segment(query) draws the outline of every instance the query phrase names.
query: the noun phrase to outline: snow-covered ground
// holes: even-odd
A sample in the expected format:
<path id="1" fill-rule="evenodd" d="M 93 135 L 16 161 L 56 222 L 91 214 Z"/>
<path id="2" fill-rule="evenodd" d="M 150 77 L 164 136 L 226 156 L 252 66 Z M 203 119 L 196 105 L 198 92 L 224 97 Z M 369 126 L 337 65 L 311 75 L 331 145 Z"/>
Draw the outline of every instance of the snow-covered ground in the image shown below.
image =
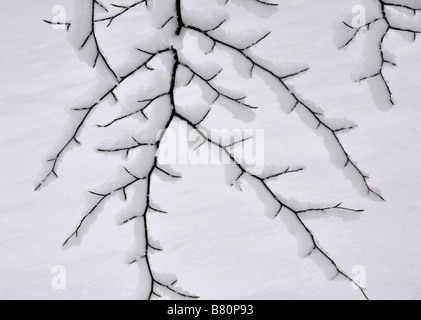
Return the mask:
<path id="1" fill-rule="evenodd" d="M 207 23 L 227 11 L 231 19 L 224 28 L 233 41 L 241 41 L 233 32 L 242 32 L 245 39 L 272 31 L 271 35 L 251 51 L 254 56 L 279 64 L 279 69 L 297 70 L 306 65 L 310 70 L 287 81 L 301 97 L 324 112 L 327 118 L 342 126 L 342 118 L 358 125 L 355 130 L 337 134 L 346 149 L 362 170 L 370 175 L 369 184 L 379 190 L 387 201 L 383 202 L 365 196 L 364 191 L 338 162 L 337 148 L 316 131 L 305 112 L 287 113 L 288 99 L 274 82 L 258 72 L 252 80 L 247 79 L 238 60 L 217 50 L 214 57 L 225 70 L 214 82 L 247 94 L 247 102 L 259 107 L 253 115 L 223 104 L 215 106 L 204 123 L 207 129 L 263 129 L 265 136 L 265 170 L 270 174 L 288 167 L 306 167 L 304 171 L 270 180 L 269 185 L 280 197 L 300 208 L 330 206 L 342 202 L 344 206 L 366 210 L 362 213 L 337 211 L 304 213 L 302 217 L 320 245 L 345 273 L 358 278 L 365 270 L 367 294 L 372 299 L 421 299 L 421 293 L 421 148 L 420 69 L 421 39 L 414 41 L 393 31 L 386 37 L 385 46 L 396 58 L 397 67 L 384 69 L 396 103 L 392 109 L 380 106 L 375 85 L 357 84 L 353 81 L 370 53 L 367 48 L 368 34 L 364 33 L 345 50 L 338 50 L 337 44 L 342 18 L 352 16 L 352 9 L 360 0 L 283 0 L 273 15 L 268 9 L 249 12 L 233 0 L 225 7 L 217 5 L 222 1 L 185 0 L 186 19 L 194 23 Z M 144 297 L 149 281 L 145 267 L 129 264 L 132 250 L 142 241 L 137 221 L 120 226 L 122 208 L 127 206 L 122 197 L 114 196 L 99 210 L 80 242 L 63 249 L 61 245 L 97 198 L 87 192 L 112 181 L 124 165 L 134 165 L 118 155 L 105 155 L 94 150 L 117 145 L 130 135 L 141 134 L 146 121 L 140 117 L 109 130 L 95 126 L 133 109 L 129 99 L 137 101 L 139 92 L 146 93 L 153 76 L 140 74 L 119 105 L 107 100 L 88 120 L 78 138 L 82 145 L 73 144 L 59 163 L 57 180 L 53 179 L 37 193 L 33 191 L 48 168 L 46 163 L 73 129 L 75 113 L 68 110 L 92 99 L 91 91 L 106 90 L 103 73 L 96 73 L 69 44 L 76 41 L 75 33 L 54 29 L 41 20 L 53 18 L 52 7 L 62 5 L 71 20 L 76 0 L 16 0 L 1 2 L 0 99 L 1 160 L 0 205 L 0 299 L 134 299 Z M 223 165 L 195 165 L 173 164 L 171 169 L 183 176 L 178 180 L 153 178 L 151 198 L 169 215 L 150 215 L 149 228 L 152 238 L 164 251 L 151 255 L 152 269 L 163 279 L 178 279 L 177 286 L 204 299 L 360 299 L 365 297 L 342 277 L 332 279 L 332 266 L 317 254 L 307 255 L 311 249 L 289 214 L 282 212 L 275 220 L 276 209 L 252 179 L 242 179 L 240 188 L 231 187 L 232 167 Z M 98 33 L 107 56 L 122 75 L 128 72 L 127 64 L 142 61 L 133 48 L 141 46 L 149 32 L 141 26 L 149 17 L 143 7 Z M 188 33 L 185 37 L 185 59 L 204 61 L 196 47 L 210 46 Z M 193 87 L 180 89 L 177 98 L 181 105 L 200 107 L 200 96 Z M 55 266 L 64 266 L 66 273 L 66 290 L 56 290 L 52 285 Z M 417 1 L 395 1 L 416 6 Z M 127 190 L 131 200 L 137 188 Z M 209 15 L 216 8 L 221 14 Z M 170 129 L 177 132 L 176 122 Z M 156 61 L 157 71 L 163 65 Z"/>

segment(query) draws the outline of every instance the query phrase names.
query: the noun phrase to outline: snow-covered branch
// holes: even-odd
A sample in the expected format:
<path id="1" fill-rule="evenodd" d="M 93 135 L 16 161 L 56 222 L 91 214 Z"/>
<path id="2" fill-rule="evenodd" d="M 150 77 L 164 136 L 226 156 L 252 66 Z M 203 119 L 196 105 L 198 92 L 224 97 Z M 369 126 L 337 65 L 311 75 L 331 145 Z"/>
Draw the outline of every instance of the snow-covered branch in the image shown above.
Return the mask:
<path id="1" fill-rule="evenodd" d="M 293 206 L 280 199 L 280 197 L 271 189 L 266 180 L 269 178 L 263 178 L 248 171 L 236 158 L 229 150 L 227 147 L 222 145 L 218 142 L 214 141 L 205 134 L 203 129 L 199 127 L 186 118 L 179 114 L 176 114 L 176 117 L 185 122 L 202 137 L 204 141 L 221 149 L 231 160 L 233 165 L 235 165 L 241 172 L 240 176 L 236 179 L 238 180 L 247 175 L 248 176 L 258 181 L 263 188 L 279 205 L 279 209 L 273 218 L 275 218 L 281 214 L 282 210 L 287 210 L 293 213 L 305 232 L 310 238 L 314 248 L 308 253 L 309 257 L 313 252 L 317 251 L 323 255 L 334 267 L 337 273 L 335 277 L 341 275 L 352 283 L 357 286 L 366 299 L 369 299 L 365 292 L 365 288 L 363 288 L 354 281 L 349 275 L 342 271 L 332 257 L 321 247 L 313 233 L 304 222 L 300 215 L 303 213 L 313 211 L 320 211 L 325 212 L 333 210 L 348 211 L 356 213 L 364 212 L 361 210 L 342 207 L 342 203 L 330 207 L 322 208 L 312 208 L 304 210 L 300 210 L 293 208 Z M 288 170 L 280 174 L 278 176 L 292 171 Z"/>
<path id="2" fill-rule="evenodd" d="M 57 153 L 54 158 L 47 161 L 52 163 L 50 170 L 37 186 L 35 189 L 35 191 L 39 190 L 48 180 L 50 177 L 54 177 L 58 178 L 57 170 L 58 164 L 62 157 L 65 152 L 73 142 L 80 144 L 80 142 L 77 138 L 85 123 L 88 118 L 97 106 L 107 98 L 111 96 L 115 99 L 114 91 L 129 78 L 142 69 L 148 70 L 147 66 L 149 62 L 153 60 L 157 56 L 163 53 L 170 51 L 170 49 L 166 49 L 157 52 L 150 56 L 146 61 L 136 68 L 134 69 L 117 81 L 117 84 L 108 89 L 105 94 L 98 99 L 91 105 L 87 107 L 73 108 L 74 111 L 80 111 L 85 113 L 81 121 L 78 123 L 70 137 Z"/>
<path id="3" fill-rule="evenodd" d="M 391 66 L 396 67 L 397 65 L 388 55 L 387 49 L 385 47 L 385 41 L 389 33 L 392 31 L 403 33 L 408 33 L 412 35 L 414 42 L 417 38 L 417 35 L 421 34 L 421 25 L 417 27 L 409 26 L 404 23 L 398 23 L 392 16 L 398 12 L 394 12 L 391 10 L 398 10 L 409 18 L 411 14 L 413 18 L 421 13 L 421 7 L 415 7 L 398 3 L 391 2 L 387 2 L 383 0 L 378 0 L 380 16 L 374 18 L 369 22 L 361 26 L 354 26 L 350 23 L 343 21 L 343 24 L 349 29 L 353 31 L 352 35 L 344 44 L 340 46 L 340 50 L 346 48 L 357 38 L 359 34 L 366 30 L 369 32 L 377 25 L 382 24 L 384 25 L 378 39 L 377 47 L 379 59 L 378 67 L 376 71 L 366 76 L 357 79 L 357 82 L 360 82 L 376 78 L 380 79 L 386 89 L 388 97 L 387 97 L 393 107 L 395 103 L 392 90 L 388 81 L 385 76 L 384 71 L 387 66 Z"/>
<path id="4" fill-rule="evenodd" d="M 256 61 L 242 49 L 235 46 L 225 41 L 212 36 L 209 31 L 204 30 L 190 25 L 185 28 L 202 35 L 211 40 L 213 43 L 218 44 L 227 49 L 233 51 L 241 56 L 245 61 L 250 63 L 251 67 L 250 71 L 251 75 L 256 68 L 261 70 L 268 75 L 276 79 L 287 91 L 291 95 L 295 101 L 295 104 L 291 111 L 291 112 L 300 107 L 317 121 L 318 124 L 316 130 L 323 128 L 331 135 L 336 143 L 336 146 L 345 158 L 344 168 L 350 167 L 360 178 L 365 187 L 367 195 L 373 195 L 377 198 L 384 201 L 383 197 L 379 192 L 374 190 L 368 183 L 369 176 L 363 172 L 358 165 L 352 158 L 350 154 L 346 150 L 337 133 L 346 130 L 351 129 L 354 127 L 344 128 L 332 128 L 323 118 L 323 114 L 313 110 L 286 82 L 287 79 L 307 71 L 307 69 L 301 70 L 292 74 L 284 75 L 280 76 L 270 69 L 261 64 Z"/>
<path id="5" fill-rule="evenodd" d="M 207 30 L 186 23 L 183 17 L 184 8 L 181 0 L 173 0 L 173 13 L 160 28 L 165 27 L 171 21 L 177 21 L 172 34 L 166 42 L 167 48 L 154 52 L 137 48 L 139 52 L 148 56 L 144 62 L 123 76 L 118 76 L 109 63 L 99 44 L 96 34 L 96 24 L 108 21 L 107 27 L 111 27 L 113 21 L 124 16 L 130 10 L 143 4 L 149 7 L 148 0 L 134 2 L 130 6 L 112 4 L 120 11 L 109 15 L 109 10 L 97 0 L 92 0 L 92 21 L 88 35 L 81 45 L 82 50 L 90 40 L 95 44 L 96 52 L 94 67 L 99 67 L 98 60 L 104 61 L 104 68 L 112 74 L 115 80 L 96 101 L 87 107 L 73 108 L 78 112 L 82 112 L 82 119 L 73 130 L 70 137 L 53 158 L 48 161 L 52 163 L 48 173 L 34 190 L 39 190 L 51 176 L 57 177 L 57 167 L 65 152 L 73 142 L 79 144 L 78 137 L 87 120 L 98 106 L 110 96 L 117 102 L 116 90 L 127 80 L 142 70 L 155 71 L 148 65 L 158 56 L 166 60 L 163 65 L 169 80 L 160 81 L 158 90 L 137 101 L 141 106 L 136 110 L 115 118 L 107 123 L 97 126 L 105 129 L 118 122 L 122 122 L 135 115 L 141 114 L 147 122 L 153 120 L 151 116 L 146 115 L 145 110 L 162 102 L 161 119 L 159 134 L 154 141 L 132 137 L 131 143 L 111 148 L 96 148 L 101 153 L 124 153 L 128 159 L 131 151 L 141 148 L 149 148 L 154 151 L 151 163 L 140 175 L 124 166 L 125 172 L 131 179 L 125 183 L 119 183 L 105 192 L 90 192 L 99 199 L 94 205 L 80 220 L 73 232 L 64 242 L 64 246 L 70 245 L 72 240 L 81 237 L 88 218 L 95 216 L 100 210 L 100 206 L 115 194 L 122 193 L 127 202 L 127 190 L 141 182 L 146 185 L 144 208 L 125 217 L 121 224 L 126 224 L 134 220 L 142 221 L 144 230 L 144 246 L 129 263 L 146 264 L 151 283 L 147 299 L 161 296 L 157 291 L 162 288 L 185 298 L 198 298 L 175 288 L 176 282 L 168 284 L 160 280 L 153 269 L 150 257 L 153 251 L 164 250 L 153 243 L 150 234 L 148 217 L 152 213 L 167 213 L 152 203 L 152 179 L 154 175 L 164 175 L 175 180 L 182 177 L 162 167 L 159 162 L 159 153 L 165 134 L 175 121 L 185 122 L 202 137 L 203 141 L 198 148 L 207 143 L 221 149 L 240 173 L 236 180 L 248 177 L 256 181 L 258 186 L 279 205 L 278 211 L 273 213 L 274 219 L 285 211 L 292 213 L 306 235 L 311 241 L 313 247 L 309 255 L 318 252 L 334 267 L 338 276 L 342 276 L 360 289 L 364 297 L 368 299 L 365 289 L 358 284 L 345 272 L 341 269 L 331 255 L 320 245 L 318 240 L 302 218 L 302 214 L 310 212 L 329 212 L 338 211 L 358 214 L 364 210 L 346 207 L 341 203 L 324 207 L 313 207 L 301 209 L 283 199 L 269 186 L 269 181 L 285 175 L 297 174 L 305 169 L 301 167 L 290 167 L 277 173 L 265 176 L 252 173 L 234 155 L 230 150 L 235 146 L 246 142 L 249 137 L 225 145 L 211 139 L 200 126 L 211 112 L 210 108 L 199 121 L 193 121 L 187 116 L 183 116 L 179 110 L 176 98 L 177 84 L 186 82 L 181 80 L 181 70 L 190 75 L 187 86 L 194 81 L 200 82 L 202 90 L 209 90 L 215 97 L 211 106 L 218 101 L 222 104 L 228 102 L 245 108 L 241 110 L 257 109 L 257 107 L 245 102 L 247 95 L 237 96 L 229 92 L 229 88 L 222 88 L 213 83 L 222 70 L 206 77 L 187 61 L 182 60 L 182 46 L 177 45 L 186 32 L 202 37 L 213 42 L 212 51 L 217 47 L 228 52 L 238 55 L 243 62 L 250 65 L 250 74 L 252 78 L 258 69 L 266 76 L 275 79 L 287 92 L 293 100 L 292 112 L 299 108 L 318 123 L 315 130 L 330 138 L 334 143 L 335 152 L 340 152 L 344 160 L 343 166 L 353 171 L 361 180 L 365 194 L 374 196 L 378 199 L 384 200 L 381 194 L 368 184 L 369 177 L 365 174 L 348 152 L 339 137 L 339 133 L 353 129 L 353 125 L 334 126 L 329 124 L 322 113 L 314 110 L 286 81 L 290 78 L 304 73 L 308 68 L 282 75 L 260 62 L 250 54 L 250 49 L 257 45 L 270 36 L 270 32 L 265 33 L 249 43 L 242 46 L 232 45 L 230 41 L 220 36 L 215 36 L 214 32 L 223 27 L 224 21 Z M 95 9 L 97 5 L 106 10 L 108 16 L 96 18 Z M 278 4 L 260 0 L 252 0 L 259 5 L 275 8 Z M 355 37 L 360 30 L 356 30 Z"/>

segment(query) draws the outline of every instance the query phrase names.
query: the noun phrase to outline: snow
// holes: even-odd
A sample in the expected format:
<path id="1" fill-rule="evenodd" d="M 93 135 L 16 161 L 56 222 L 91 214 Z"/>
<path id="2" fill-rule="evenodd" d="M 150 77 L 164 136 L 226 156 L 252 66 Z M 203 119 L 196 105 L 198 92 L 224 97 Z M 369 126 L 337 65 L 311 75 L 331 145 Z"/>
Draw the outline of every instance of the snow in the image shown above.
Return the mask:
<path id="1" fill-rule="evenodd" d="M 366 197 L 362 180 L 351 167 L 343 168 L 346 161 L 330 131 L 321 127 L 301 104 L 291 113 L 296 101 L 278 81 L 256 67 L 250 79 L 250 65 L 240 63 L 242 56 L 219 45 L 207 55 L 213 44 L 191 31 L 183 32 L 179 38 L 168 39 L 177 24 L 173 20 L 162 30 L 149 32 L 151 26 L 160 27 L 169 17 L 171 8 L 158 1 L 147 10 L 145 5 L 138 6 L 123 19 L 115 19 L 108 29 L 105 22 L 98 25 L 98 36 L 107 60 L 121 78 L 151 56 L 136 49 L 154 52 L 171 44 L 183 51 L 182 60 L 207 79 L 224 70 L 209 82 L 225 94 L 236 98 L 248 96 L 242 101 L 258 109 L 249 109 L 222 97 L 214 103 L 215 93 L 197 77 L 187 86 L 192 74 L 181 67 L 177 84 L 176 101 L 181 115 L 197 123 L 211 110 L 199 127 L 208 133 L 225 129 L 233 136 L 237 129 L 250 130 L 254 139 L 246 142 L 254 146 L 257 130 L 263 129 L 265 165 L 259 173 L 262 177 L 300 168 L 304 170 L 270 179 L 267 184 L 282 201 L 300 210 L 337 205 L 366 210 L 358 213 L 337 211 L 302 213 L 301 217 L 317 239 L 317 244 L 334 259 L 342 270 L 352 276 L 356 266 L 363 266 L 367 273 L 367 295 L 372 299 L 421 299 L 420 192 L 421 167 L 419 142 L 421 137 L 419 76 L 421 40 L 407 41 L 401 34 L 391 31 L 384 44 L 388 60 L 393 57 L 398 67 L 385 67 L 384 72 L 397 104 L 392 108 L 389 104 L 382 79 L 374 78 L 356 85 L 354 80 L 378 71 L 379 59 L 378 45 L 384 25 L 380 21 L 360 34 L 346 50 L 337 50 L 352 35 L 340 21 L 352 18 L 352 6 L 361 4 L 358 0 L 282 1 L 277 8 L 262 7 L 252 0 L 210 1 L 184 0 L 185 22 L 211 28 L 227 17 L 228 21 L 211 35 L 219 38 L 226 34 L 245 47 L 271 29 L 271 35 L 245 53 L 281 77 L 310 67 L 308 71 L 286 80 L 287 85 L 332 128 L 357 127 L 338 133 L 339 139 L 363 173 L 370 175 L 369 185 L 385 197 L 386 203 Z M 144 68 L 118 86 L 114 93 L 118 101 L 111 96 L 97 100 L 117 84 L 109 72 L 98 72 L 91 68 L 96 54 L 93 41 L 82 51 L 77 45 L 89 35 L 82 33 L 89 17 L 73 18 L 89 1 L 19 0 L 0 4 L 6 27 L 0 29 L 3 44 L 1 52 L 1 138 L 0 249 L 4 258 L 0 264 L 0 299 L 137 299 L 146 297 L 151 284 L 145 264 L 135 263 L 144 249 L 144 225 L 141 219 L 128 220 L 143 213 L 145 205 L 146 182 L 141 180 L 122 191 L 111 194 L 89 218 L 80 235 L 65 248 L 61 246 L 83 217 L 101 197 L 87 192 L 108 193 L 132 181 L 133 177 L 124 170 L 123 166 L 139 178 L 146 176 L 153 164 L 155 149 L 150 146 L 132 150 L 126 158 L 125 152 L 104 154 L 96 149 L 133 146 L 134 140 L 152 144 L 171 113 L 168 97 L 162 97 L 145 110 L 148 120 L 139 113 L 105 128 L 96 126 L 136 111 L 146 103 L 137 102 L 166 92 L 170 78 L 165 70 L 171 67 L 171 53 L 166 53 L 147 64 L 156 71 Z M 162 212 L 149 212 L 149 229 L 152 247 L 163 248 L 162 252 L 151 251 L 151 264 L 158 280 L 169 284 L 178 280 L 174 287 L 179 291 L 209 299 L 359 299 L 363 296 L 344 277 L 335 277 L 335 270 L 318 251 L 312 252 L 313 243 L 294 214 L 285 208 L 279 212 L 279 205 L 253 176 L 245 175 L 233 164 L 203 164 L 163 163 L 160 168 L 182 179 L 174 179 L 161 172 L 152 175 L 150 206 Z M 38 193 L 32 190 L 50 169 L 46 162 L 67 141 L 85 113 L 68 109 L 90 107 L 95 101 L 99 103 L 77 136 L 80 145 L 73 141 L 58 163 L 58 179 L 52 179 Z M 63 5 L 72 24 L 70 31 L 55 29 L 41 21 L 51 18 L 53 6 Z M 200 145 L 199 135 L 192 135 L 186 158 L 202 159 L 218 148 L 207 143 Z M 402 9 L 393 9 L 391 21 L 414 28 L 419 25 L 419 13 L 415 16 Z M 60 265 L 66 269 L 66 290 L 56 290 L 52 287 L 53 271 L 61 270 Z M 371 0 L 366 2 L 369 21 L 378 15 Z M 168 130 L 176 139 L 181 134 L 178 120 Z M 161 287 L 156 290 L 166 298 L 181 298 Z M 97 10 L 102 18 L 121 10 L 107 6 L 111 11 Z M 240 160 L 244 147 L 239 145 L 231 148 Z M 163 149 L 172 141 L 169 135 L 163 141 Z M 394 1 L 415 6 L 418 1 Z"/>

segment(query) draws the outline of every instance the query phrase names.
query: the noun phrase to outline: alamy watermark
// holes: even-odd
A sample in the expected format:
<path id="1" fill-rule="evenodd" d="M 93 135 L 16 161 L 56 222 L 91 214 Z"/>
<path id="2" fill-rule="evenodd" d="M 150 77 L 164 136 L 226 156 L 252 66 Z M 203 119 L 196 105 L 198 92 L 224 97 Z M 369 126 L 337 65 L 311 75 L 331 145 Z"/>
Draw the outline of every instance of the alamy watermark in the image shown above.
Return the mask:
<path id="1" fill-rule="evenodd" d="M 352 268 L 352 274 L 354 275 L 352 279 L 354 282 L 353 281 L 352 286 L 355 290 L 359 290 L 362 288 L 366 288 L 367 286 L 367 272 L 365 267 L 361 265 L 357 265 Z"/>
<path id="2" fill-rule="evenodd" d="M 366 25 L 367 23 L 367 11 L 365 7 L 361 5 L 357 5 L 353 7 L 352 12 L 355 15 L 353 19 L 352 20 L 352 24 L 351 24 L 353 28 L 360 28 Z"/>
<path id="3" fill-rule="evenodd" d="M 188 124 L 184 122 L 180 122 L 178 126 L 178 132 L 171 129 L 166 130 L 160 149 L 158 153 L 160 163 L 169 165 L 174 164 L 208 165 L 229 164 L 236 163 L 247 168 L 248 172 L 257 175 L 263 173 L 265 160 L 265 137 L 263 129 L 214 129 L 206 131 L 189 130 Z"/>
<path id="4" fill-rule="evenodd" d="M 57 265 L 52 268 L 51 272 L 53 276 L 52 278 L 51 285 L 54 290 L 66 290 L 66 271 L 65 267 L 60 265 Z"/>

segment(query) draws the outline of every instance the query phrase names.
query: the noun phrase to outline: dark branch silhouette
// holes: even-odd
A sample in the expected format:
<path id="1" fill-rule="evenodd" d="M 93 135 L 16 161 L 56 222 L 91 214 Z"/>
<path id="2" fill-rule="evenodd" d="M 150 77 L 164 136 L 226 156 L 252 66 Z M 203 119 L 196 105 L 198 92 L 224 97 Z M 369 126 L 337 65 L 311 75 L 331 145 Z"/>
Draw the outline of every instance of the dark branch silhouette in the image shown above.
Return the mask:
<path id="1" fill-rule="evenodd" d="M 261 186 L 279 205 L 279 210 L 273 214 L 275 219 L 285 210 L 291 212 L 296 218 L 303 230 L 311 240 L 313 247 L 309 255 L 317 251 L 334 267 L 337 273 L 335 277 L 340 275 L 359 288 L 364 298 L 368 299 L 364 289 L 340 268 L 334 259 L 322 247 L 313 233 L 304 222 L 301 215 L 307 212 L 321 212 L 340 211 L 360 214 L 363 210 L 345 207 L 341 203 L 323 208 L 317 207 L 301 210 L 281 199 L 269 185 L 268 180 L 275 179 L 288 174 L 297 174 L 305 169 L 298 167 L 290 167 L 277 173 L 264 177 L 251 173 L 230 151 L 236 145 L 245 143 L 251 138 L 245 138 L 227 145 L 214 141 L 206 134 L 205 128 L 199 127 L 211 111 L 212 106 L 199 121 L 195 122 L 180 114 L 177 109 L 176 93 L 180 70 L 188 71 L 191 75 L 188 85 L 194 81 L 198 81 L 215 94 L 214 104 L 217 100 L 233 102 L 246 110 L 258 108 L 245 102 L 246 96 L 235 97 L 225 92 L 224 88 L 220 88 L 212 82 L 222 70 L 209 77 L 203 76 L 186 61 L 181 61 L 181 50 L 173 46 L 156 52 L 151 52 L 138 48 L 137 50 L 149 56 L 143 63 L 123 76 L 118 76 L 109 63 L 97 40 L 95 24 L 108 21 L 107 28 L 116 19 L 122 17 L 133 8 L 144 4 L 149 9 L 147 0 L 136 2 L 129 6 L 113 4 L 113 6 L 121 9 L 118 13 L 97 19 L 94 9 L 99 6 L 109 12 L 105 6 L 95 0 L 92 0 L 92 22 L 89 34 L 81 46 L 81 51 L 89 41 L 93 41 L 97 51 L 93 68 L 98 67 L 97 60 L 103 60 L 106 69 L 114 76 L 116 83 L 110 87 L 90 106 L 74 108 L 73 110 L 84 113 L 82 119 L 73 131 L 70 137 L 53 158 L 48 161 L 52 163 L 49 172 L 36 188 L 38 191 L 51 176 L 57 177 L 57 167 L 67 149 L 73 142 L 81 144 L 77 138 L 84 125 L 95 109 L 109 96 L 118 101 L 115 91 L 124 82 L 142 69 L 154 71 L 147 65 L 158 56 L 171 59 L 170 83 L 161 85 L 164 89 L 158 95 L 137 101 L 142 105 L 138 110 L 115 119 L 98 127 L 107 127 L 140 113 L 146 120 L 150 120 L 144 110 L 160 99 L 166 99 L 171 111 L 167 117 L 155 142 L 143 142 L 133 137 L 133 145 L 110 148 L 99 148 L 98 151 L 104 153 L 123 153 L 128 157 L 131 151 L 138 148 L 151 148 L 155 151 L 152 165 L 145 176 L 139 177 L 124 167 L 126 174 L 130 177 L 130 181 L 105 193 L 90 192 L 99 199 L 91 209 L 83 216 L 74 230 L 62 245 L 67 247 L 73 238 L 81 237 L 81 231 L 89 217 L 98 214 L 101 205 L 114 195 L 121 192 L 127 201 L 127 189 L 141 182 L 146 184 L 145 206 L 142 213 L 135 213 L 121 224 L 138 219 L 142 220 L 144 226 L 145 238 L 144 248 L 130 264 L 146 263 L 151 283 L 149 290 L 148 299 L 162 296 L 156 291 L 160 289 L 167 290 L 182 297 L 196 299 L 198 296 L 188 294 L 173 287 L 177 283 L 166 284 L 160 280 L 153 270 L 150 257 L 153 251 L 161 251 L 165 249 L 153 245 L 150 237 L 148 216 L 153 213 L 167 214 L 168 212 L 155 208 L 151 201 L 153 175 L 164 175 L 173 179 L 180 179 L 180 176 L 169 172 L 160 166 L 158 153 L 166 133 L 174 121 L 183 121 L 193 130 L 197 131 L 203 140 L 197 149 L 207 143 L 218 147 L 241 172 L 236 181 L 246 176 L 256 180 Z M 214 36 L 212 32 L 222 27 L 224 21 L 209 30 L 204 30 L 184 22 L 182 13 L 184 9 L 181 0 L 174 0 L 174 14 L 161 24 L 163 29 L 172 20 L 176 21 L 174 36 L 180 36 L 184 32 L 189 32 L 213 41 L 212 51 L 218 46 L 227 51 L 237 53 L 244 62 L 251 64 L 250 75 L 252 77 L 257 68 L 276 80 L 293 98 L 295 102 L 291 112 L 300 107 L 318 122 L 317 130 L 324 127 L 333 137 L 338 150 L 342 152 L 346 160 L 343 167 L 350 167 L 363 181 L 368 195 L 372 194 L 383 200 L 382 196 L 367 184 L 368 177 L 351 157 L 338 137 L 338 133 L 354 128 L 354 126 L 335 128 L 327 124 L 322 114 L 313 110 L 285 81 L 308 70 L 307 68 L 287 75 L 279 75 L 267 67 L 253 59 L 249 54 L 250 49 L 269 37 L 270 33 L 265 34 L 246 46 L 237 48 L 226 40 Z M 258 0 L 252 0 L 259 5 L 275 8 L 279 4 Z M 72 23 L 68 23 L 69 29 Z"/>

